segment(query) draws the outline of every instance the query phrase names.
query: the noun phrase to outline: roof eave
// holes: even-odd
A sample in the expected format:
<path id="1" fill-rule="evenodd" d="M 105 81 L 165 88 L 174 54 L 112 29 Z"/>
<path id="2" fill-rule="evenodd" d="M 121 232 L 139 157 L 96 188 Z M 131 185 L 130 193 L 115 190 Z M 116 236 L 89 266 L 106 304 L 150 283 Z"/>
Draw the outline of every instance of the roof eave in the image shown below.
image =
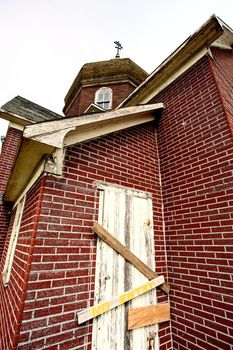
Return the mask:
<path id="1" fill-rule="evenodd" d="M 25 127 L 22 141 L 4 196 L 5 201 L 13 202 L 17 200 L 29 182 L 37 168 L 45 158 L 51 159 L 55 151 L 75 144 L 92 140 L 101 137 L 110 133 L 118 131 L 137 125 L 153 121 L 156 115 L 160 115 L 164 107 L 162 103 L 158 103 L 145 106 L 137 106 L 125 108 L 121 110 L 92 114 L 81 117 L 74 117 L 53 121 L 37 123 Z"/>
<path id="2" fill-rule="evenodd" d="M 1 118 L 10 122 L 12 122 L 18 124 L 22 126 L 25 126 L 30 125 L 34 123 L 33 121 L 29 120 L 26 118 L 19 115 L 15 114 L 11 112 L 9 112 L 1 108 L 0 109 L 0 118 Z"/>
<path id="3" fill-rule="evenodd" d="M 13 169 L 4 194 L 4 200 L 8 202 L 15 202 L 22 192 L 30 180 L 35 170 L 46 155 L 52 155 L 55 148 L 48 145 L 39 143 L 32 140 L 23 139 L 16 159 L 14 165 Z"/>
<path id="4" fill-rule="evenodd" d="M 57 148 L 61 148 L 70 144 L 63 141 L 73 134 L 81 134 L 84 132 L 91 131 L 95 138 L 100 136 L 94 131 L 100 128 L 102 129 L 101 136 L 109 133 L 106 127 L 106 134 L 105 131 L 105 126 L 117 124 L 118 130 L 124 129 L 126 126 L 125 121 L 129 119 L 129 127 L 137 122 L 132 118 L 139 118 L 138 123 L 139 124 L 143 122 L 143 117 L 151 116 L 153 120 L 153 113 L 164 108 L 163 103 L 158 103 L 142 106 L 134 106 L 115 110 L 75 117 L 66 118 L 61 120 L 39 123 L 29 126 L 25 128 L 23 136 L 29 139 L 47 144 Z M 82 142 L 87 140 L 82 137 Z"/>
<path id="5" fill-rule="evenodd" d="M 217 39 L 223 34 L 224 30 L 222 22 L 214 15 L 206 22 L 192 35 L 181 45 L 160 65 L 152 72 L 150 76 L 123 101 L 117 108 L 143 103 L 147 103 L 148 99 L 145 97 L 152 94 L 150 93 L 157 88 L 159 84 L 161 84 L 166 80 L 167 80 L 183 65 L 195 55 L 196 55 L 200 52 L 204 53 L 206 48 L 207 48 Z"/>

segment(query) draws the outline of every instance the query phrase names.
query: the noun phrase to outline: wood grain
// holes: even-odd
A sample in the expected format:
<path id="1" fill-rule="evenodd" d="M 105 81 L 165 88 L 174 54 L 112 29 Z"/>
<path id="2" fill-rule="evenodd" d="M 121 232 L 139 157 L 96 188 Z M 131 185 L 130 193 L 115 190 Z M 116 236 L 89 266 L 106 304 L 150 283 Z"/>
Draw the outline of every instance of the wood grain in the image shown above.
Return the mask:
<path id="1" fill-rule="evenodd" d="M 160 284 L 164 282 L 164 276 L 160 276 L 139 286 L 133 289 L 127 291 L 117 296 L 110 300 L 107 300 L 100 304 L 96 305 L 93 306 L 78 313 L 77 312 L 78 323 L 80 324 L 111 310 L 116 307 L 129 301 L 155 288 Z"/>
<path id="2" fill-rule="evenodd" d="M 128 314 L 128 330 L 147 326 L 163 322 L 170 320 L 170 305 L 169 303 L 165 303 L 163 304 L 159 304 L 150 306 L 134 308 L 135 309 L 129 309 Z"/>
<path id="3" fill-rule="evenodd" d="M 159 276 L 149 267 L 138 258 L 128 249 L 122 244 L 113 236 L 98 223 L 95 223 L 92 229 L 100 238 L 112 248 L 116 251 L 128 261 L 135 267 L 145 276 L 150 280 L 155 278 Z M 166 282 L 159 286 L 160 290 L 161 289 L 168 294 L 170 289 L 170 287 Z"/>

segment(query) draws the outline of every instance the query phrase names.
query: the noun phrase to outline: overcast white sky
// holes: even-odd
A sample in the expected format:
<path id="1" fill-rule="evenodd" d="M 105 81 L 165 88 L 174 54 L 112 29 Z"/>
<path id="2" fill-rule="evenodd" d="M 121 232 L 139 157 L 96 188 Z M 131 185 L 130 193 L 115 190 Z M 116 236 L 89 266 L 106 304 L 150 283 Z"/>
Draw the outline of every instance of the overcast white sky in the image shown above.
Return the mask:
<path id="1" fill-rule="evenodd" d="M 195 31 L 214 13 L 232 27 L 233 23 L 233 0 L 105 0 L 0 0 L 0 23 L 1 43 L 0 66 L 0 107 L 14 97 L 19 95 L 61 114 L 64 103 L 64 98 L 79 70 L 84 63 L 114 58 L 116 52 L 113 41 L 118 40 L 122 43 L 123 49 L 120 57 L 129 57 L 143 68 L 150 73 L 190 35 Z M 0 121 L 0 135 L 3 135 L 6 129 L 6 122 Z"/>

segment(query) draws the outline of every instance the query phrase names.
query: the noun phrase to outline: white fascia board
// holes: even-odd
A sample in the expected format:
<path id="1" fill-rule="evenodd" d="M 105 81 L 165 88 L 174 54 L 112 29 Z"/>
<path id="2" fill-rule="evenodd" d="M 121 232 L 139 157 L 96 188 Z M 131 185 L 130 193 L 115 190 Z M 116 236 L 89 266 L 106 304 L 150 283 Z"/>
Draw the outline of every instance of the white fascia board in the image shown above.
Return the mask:
<path id="1" fill-rule="evenodd" d="M 5 110 L 0 108 L 0 118 L 1 118 L 10 122 L 12 122 L 19 125 L 23 126 L 23 127 L 27 125 L 33 124 L 33 122 L 28 120 L 27 118 L 23 117 L 13 113 L 6 111 Z"/>
<path id="2" fill-rule="evenodd" d="M 220 19 L 220 22 L 224 30 L 223 34 L 216 40 L 211 44 L 211 46 L 218 47 L 222 49 L 227 49 L 232 50 L 233 40 L 233 30 L 227 25 L 222 21 Z"/>
<path id="3" fill-rule="evenodd" d="M 222 21 L 214 15 L 212 15 L 209 20 L 204 23 L 201 27 L 190 36 L 166 59 L 139 85 L 117 108 L 121 108 L 123 106 L 148 102 L 147 94 L 153 97 L 156 95 L 157 91 L 161 91 L 158 80 L 158 75 L 160 77 L 159 81 L 163 82 L 163 89 L 167 86 L 194 63 L 196 62 L 196 57 L 203 57 L 199 53 L 208 51 L 208 47 L 222 35 L 223 35 L 225 29 Z M 165 82 L 169 80 L 169 84 Z M 153 92 L 154 88 L 156 92 Z"/>
<path id="4" fill-rule="evenodd" d="M 22 131 L 24 130 L 24 126 L 20 124 L 13 122 L 9 122 L 9 127 L 12 128 Z"/>
<path id="5" fill-rule="evenodd" d="M 123 125 L 125 119 L 129 120 L 136 116 L 141 119 L 145 116 L 148 117 L 148 113 L 152 115 L 156 110 L 163 109 L 164 105 L 161 103 L 157 103 L 155 104 L 151 104 L 138 106 L 128 107 L 116 110 L 103 113 L 98 113 L 76 117 L 68 118 L 64 118 L 63 120 L 59 120 L 34 124 L 26 127 L 23 136 L 29 139 L 47 144 L 58 148 L 62 147 L 64 139 L 69 132 L 73 134 L 77 133 L 81 134 L 83 130 L 94 130 L 101 125 L 102 131 L 101 135 L 105 135 L 104 130 L 105 125 L 109 126 L 110 123 L 114 124 L 123 121 Z M 142 121 L 138 120 L 139 125 Z M 93 138 L 98 137 L 93 135 L 92 139 Z M 109 133 L 106 129 L 106 134 Z"/>
<path id="6" fill-rule="evenodd" d="M 184 64 L 178 69 L 173 74 L 160 84 L 157 86 L 153 87 L 153 89 L 147 89 L 149 90 L 143 100 L 143 103 L 148 103 L 155 96 L 163 90 L 179 77 L 191 67 L 204 56 L 208 54 L 209 54 L 209 52 L 207 48 L 205 48 L 199 52 L 195 55 L 187 62 Z"/>

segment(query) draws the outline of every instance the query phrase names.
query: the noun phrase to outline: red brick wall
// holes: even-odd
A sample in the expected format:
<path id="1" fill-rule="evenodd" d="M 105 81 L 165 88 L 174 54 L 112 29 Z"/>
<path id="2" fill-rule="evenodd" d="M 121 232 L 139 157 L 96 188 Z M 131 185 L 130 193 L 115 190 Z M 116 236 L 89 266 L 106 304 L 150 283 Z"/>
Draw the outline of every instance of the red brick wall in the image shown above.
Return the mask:
<path id="1" fill-rule="evenodd" d="M 81 309 L 87 307 L 93 303 L 96 238 L 92 231 L 93 222 L 97 220 L 98 206 L 98 195 L 95 182 L 99 180 L 150 192 L 153 196 L 154 220 L 156 248 L 156 258 L 157 272 L 166 274 L 165 250 L 161 206 L 161 194 L 160 189 L 155 130 L 152 124 L 136 127 L 84 144 L 71 147 L 67 150 L 63 178 L 48 176 L 46 180 L 40 219 L 38 226 L 35 247 L 22 323 L 18 349 L 68 349 L 73 348 L 90 350 L 91 342 L 92 322 L 78 326 L 76 320 L 76 312 Z M 161 328 L 160 334 L 161 340 L 161 350 L 171 349 L 170 328 L 169 322 L 165 322 Z M 167 300 L 160 292 L 160 300 Z"/>
<path id="2" fill-rule="evenodd" d="M 213 74 L 216 80 L 218 87 L 220 96 L 221 96 L 226 115 L 229 123 L 232 134 L 233 136 L 233 82 L 232 84 L 233 78 L 233 54 L 232 50 L 224 50 L 213 48 L 211 50 L 214 59 L 210 61 Z"/>
<path id="3" fill-rule="evenodd" d="M 0 341 L 0 350 L 11 350 L 16 349 L 18 341 L 23 309 L 24 309 L 24 302 L 26 295 L 28 278 L 29 274 L 36 230 L 40 211 L 40 206 L 42 195 L 43 186 L 40 184 L 44 181 L 42 179 L 28 194 L 26 200 L 19 233 L 10 279 L 7 288 L 3 284 L 2 278 L 0 277 Z M 0 271 L 2 272 L 9 243 L 15 211 L 14 209 L 11 216 L 11 223 L 8 232 L 6 244 L 3 254 Z M 32 312 L 26 316 L 27 317 L 33 317 Z"/>
<path id="4" fill-rule="evenodd" d="M 82 113 L 87 109 L 90 104 L 95 102 L 95 93 L 101 86 L 90 86 L 88 87 L 83 87 L 78 95 L 66 113 L 67 116 L 73 116 L 78 115 Z M 119 83 L 115 84 L 102 85 L 111 88 L 113 93 L 112 108 L 113 109 L 117 107 L 135 88 L 134 86 L 127 82 L 123 83 Z"/>
<path id="5" fill-rule="evenodd" d="M 12 167 L 18 148 L 22 132 L 20 131 L 9 127 L 5 140 L 0 156 L 0 258 L 1 260 L 2 253 L 4 246 L 9 223 L 10 217 L 8 213 L 10 210 L 10 206 L 3 202 L 3 195 L 5 191 L 6 187 L 11 171 Z"/>
<path id="6" fill-rule="evenodd" d="M 233 340 L 232 283 L 232 263 L 233 259 L 232 246 L 232 228 L 233 183 L 232 179 L 233 161 L 233 144 L 231 134 L 217 86 L 210 67 L 209 57 L 205 57 L 156 97 L 153 101 L 164 102 L 165 110 L 159 124 L 158 133 L 158 144 L 161 170 L 168 260 L 169 282 L 171 286 L 172 328 L 173 350 L 201 349 L 206 350 L 232 349 Z"/>

